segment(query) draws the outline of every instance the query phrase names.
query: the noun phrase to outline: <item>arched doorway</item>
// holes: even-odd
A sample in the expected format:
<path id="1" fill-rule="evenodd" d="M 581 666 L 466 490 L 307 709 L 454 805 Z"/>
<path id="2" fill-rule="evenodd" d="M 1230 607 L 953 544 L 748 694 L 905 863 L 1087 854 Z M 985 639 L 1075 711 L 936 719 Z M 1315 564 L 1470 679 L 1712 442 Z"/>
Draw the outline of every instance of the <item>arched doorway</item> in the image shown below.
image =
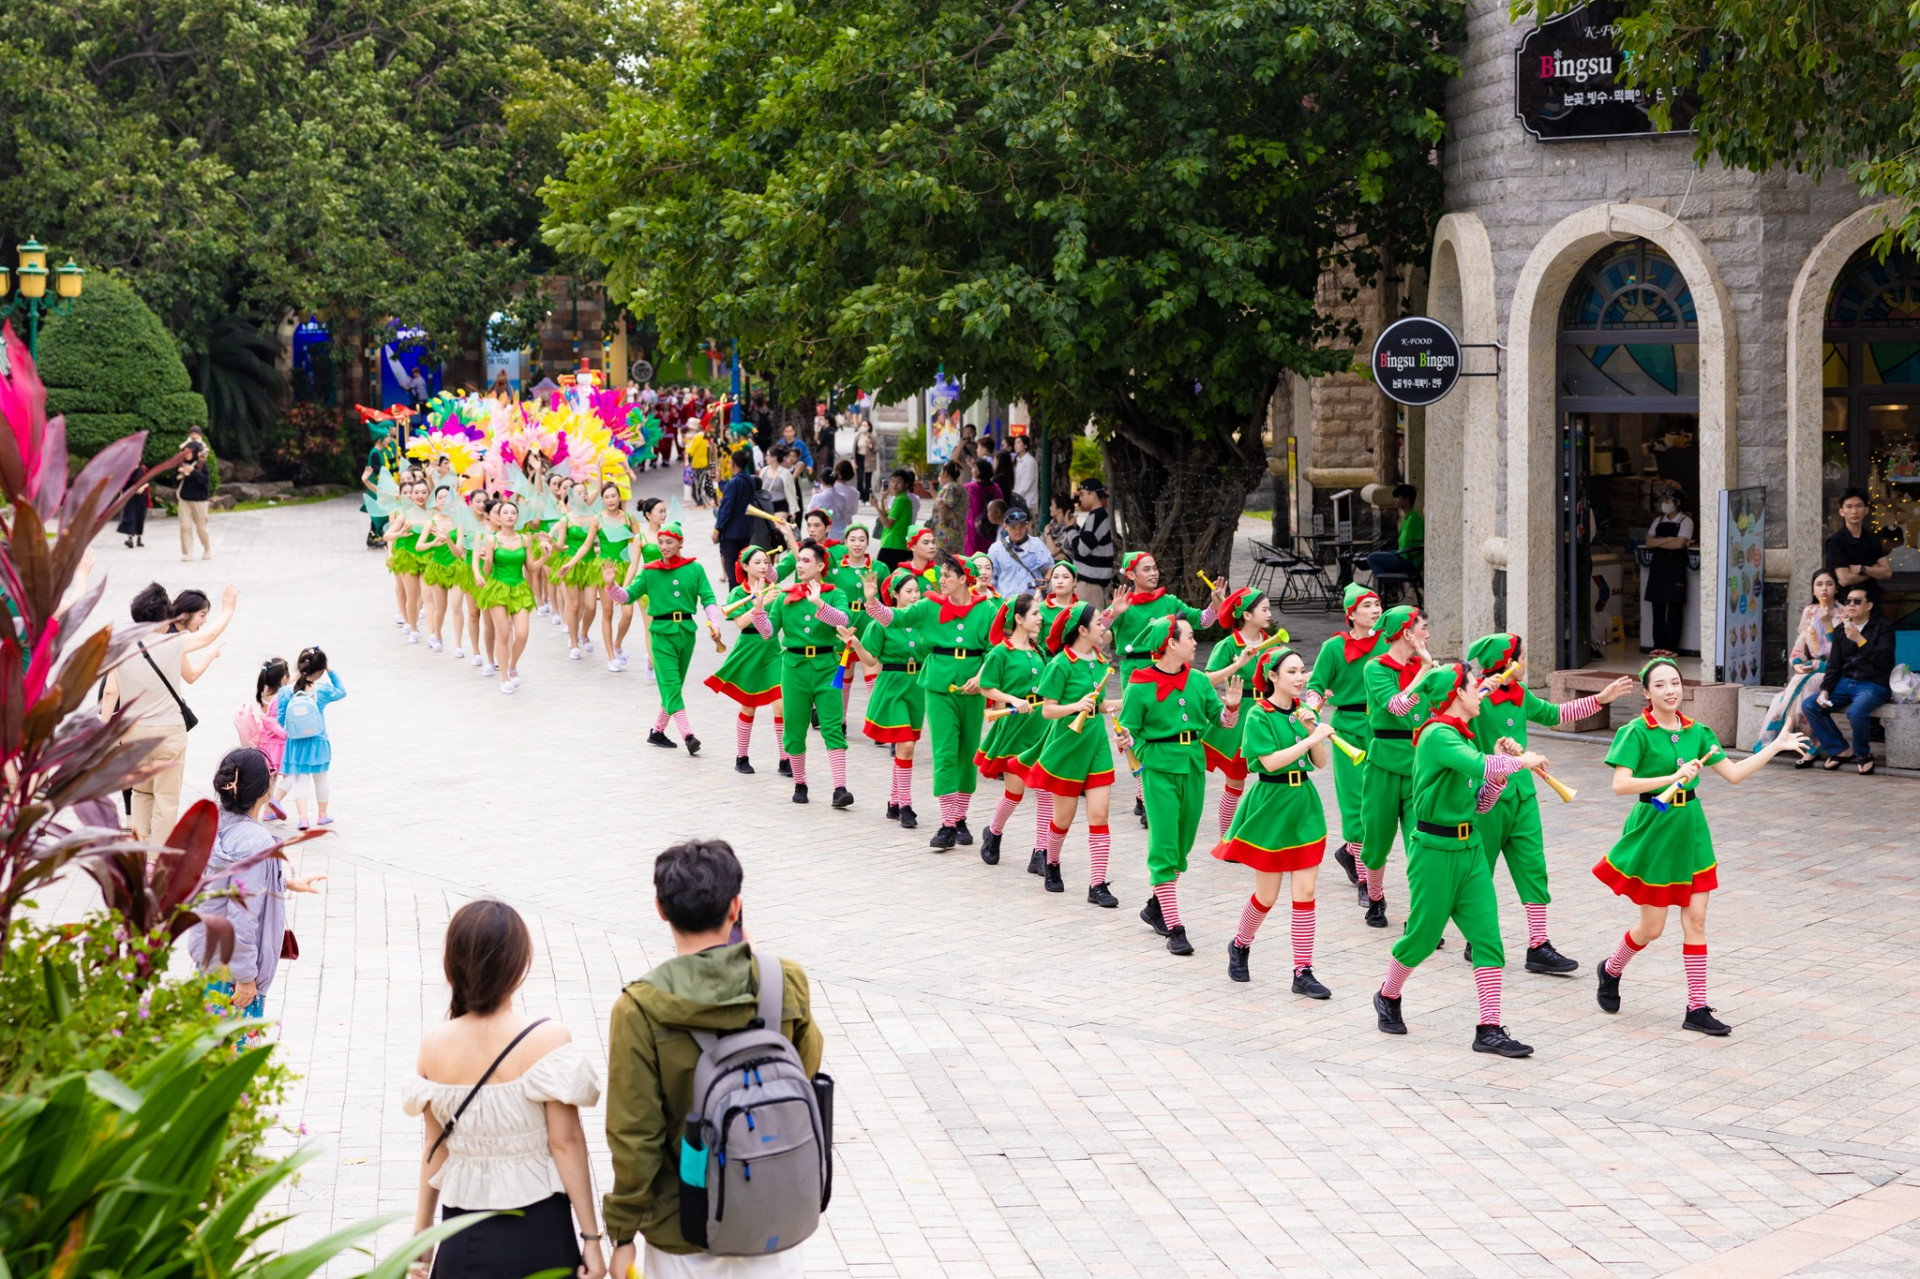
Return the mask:
<path id="1" fill-rule="evenodd" d="M 1557 663 L 1565 669 L 1597 662 L 1630 669 L 1645 652 L 1667 650 L 1698 660 L 1702 632 L 1699 534 L 1703 498 L 1700 462 L 1700 333 L 1692 289 L 1678 266 L 1657 244 L 1638 238 L 1609 244 L 1586 261 L 1568 288 L 1560 311 L 1556 359 L 1558 447 Z M 1686 540 L 1691 551 L 1644 546 L 1657 535 Z M 1680 509 L 1671 517 L 1662 516 L 1661 503 L 1672 496 Z"/>
<path id="2" fill-rule="evenodd" d="M 1823 534 L 1837 526 L 1837 502 L 1847 487 L 1867 489 L 1879 529 L 1908 547 L 1920 546 L 1920 263 L 1911 253 L 1895 253 L 1882 262 L 1868 245 L 1855 253 L 1837 277 L 1824 315 L 1822 356 L 1821 505 Z"/>

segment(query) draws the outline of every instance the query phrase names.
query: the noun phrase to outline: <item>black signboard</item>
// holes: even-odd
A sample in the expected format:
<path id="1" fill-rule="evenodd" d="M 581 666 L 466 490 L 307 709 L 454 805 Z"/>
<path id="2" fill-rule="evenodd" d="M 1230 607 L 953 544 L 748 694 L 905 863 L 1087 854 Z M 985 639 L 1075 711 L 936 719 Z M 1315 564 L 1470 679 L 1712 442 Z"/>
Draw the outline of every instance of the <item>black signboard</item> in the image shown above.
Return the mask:
<path id="1" fill-rule="evenodd" d="M 1443 323 L 1427 317 L 1407 317 L 1393 323 L 1383 330 L 1373 348 L 1371 365 L 1376 382 L 1389 398 L 1403 405 L 1424 406 L 1438 401 L 1451 391 L 1462 371 L 1461 347 L 1454 333 Z"/>
<path id="2" fill-rule="evenodd" d="M 1660 133 L 1647 112 L 1660 95 L 1626 83 L 1626 57 L 1619 43 L 1618 17 L 1623 6 L 1605 1 L 1588 4 L 1528 32 L 1515 53 L 1515 113 L 1529 133 L 1548 141 L 1656 135 Z M 1699 102 L 1692 94 L 1682 94 L 1672 101 L 1672 133 L 1690 132 Z"/>

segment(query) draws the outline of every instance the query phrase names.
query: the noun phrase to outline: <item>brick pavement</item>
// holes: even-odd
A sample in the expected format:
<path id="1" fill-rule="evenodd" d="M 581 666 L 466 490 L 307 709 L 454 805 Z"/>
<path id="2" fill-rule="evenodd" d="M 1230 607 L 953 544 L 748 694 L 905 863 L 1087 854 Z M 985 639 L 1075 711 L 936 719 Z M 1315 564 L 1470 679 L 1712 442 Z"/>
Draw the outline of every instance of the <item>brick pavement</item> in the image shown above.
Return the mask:
<path id="1" fill-rule="evenodd" d="M 385 577 L 349 503 L 214 516 L 218 561 L 181 565 L 162 526 L 145 552 L 101 541 L 110 599 L 126 599 L 150 572 L 172 589 L 238 582 L 244 595 L 221 662 L 188 694 L 204 720 L 189 753 L 189 790 L 202 795 L 259 658 L 322 643 L 350 693 L 330 714 L 338 833 L 301 852 L 301 872 L 329 874 L 324 896 L 294 903 L 303 952 L 269 999 L 289 1064 L 303 1075 L 284 1117 L 323 1149 L 278 1207 L 302 1213 L 287 1235 L 302 1240 L 374 1211 L 411 1211 L 420 1138 L 397 1104 L 422 1026 L 445 1014 L 437 951 L 450 910 L 478 894 L 506 897 L 527 914 L 539 953 L 523 1001 L 599 1051 L 616 991 L 672 952 L 650 902 L 650 856 L 680 834 L 719 833 L 742 851 L 754 936 L 808 966 L 840 1098 L 836 1200 L 808 1258 L 819 1275 L 1659 1274 L 1770 1236 L 1913 1171 L 1920 1158 L 1912 955 L 1920 924 L 1908 839 L 1920 791 L 1899 779 L 1812 779 L 1779 767 L 1737 791 L 1707 784 L 1725 886 L 1713 902 L 1711 995 L 1736 1032 L 1723 1042 L 1685 1035 L 1677 927 L 1630 968 L 1620 1017 L 1597 1012 L 1588 973 L 1631 918 L 1587 873 L 1622 821 L 1595 744 L 1550 743 L 1556 773 L 1583 793 L 1543 811 L 1556 889 L 1553 937 L 1585 967 L 1567 982 L 1508 970 L 1507 1022 L 1538 1054 L 1515 1063 L 1469 1053 L 1474 987 L 1454 941 L 1409 982 L 1405 1040 L 1377 1035 L 1367 1001 L 1393 934 L 1366 930 L 1337 871 L 1323 897 L 1316 969 L 1336 994 L 1326 1005 L 1288 995 L 1285 926 L 1270 924 L 1253 953 L 1253 984 L 1228 983 L 1222 955 L 1251 877 L 1199 854 L 1181 896 L 1199 955 L 1177 960 L 1133 916 L 1146 892 L 1143 832 L 1116 821 L 1114 913 L 1084 904 L 1084 828 L 1067 843 L 1065 897 L 1023 874 L 1030 805 L 1009 826 L 1008 859 L 990 869 L 964 848 L 943 856 L 884 822 L 886 755 L 855 745 L 850 812 L 790 805 L 762 724 L 753 778 L 731 772 L 729 714 L 702 690 L 691 695 L 700 759 L 645 746 L 655 699 L 642 663 L 622 675 L 565 659 L 557 628 L 536 626 L 519 695 L 398 636 Z M 1809 1264 L 1808 1274 L 1911 1274 L 1920 1232 L 1908 1223 Z M 72 915 L 97 900 L 84 880 L 43 895 L 48 911 Z M 1505 925 L 1516 955 L 1525 938 L 1510 886 L 1500 883 Z M 607 1176 L 598 1110 L 586 1117 L 602 1189 Z M 694 546 L 713 562 L 703 513 L 685 512 Z M 695 682 L 715 664 L 710 645 L 695 658 Z M 916 806 L 932 810 L 923 764 Z M 974 826 L 992 810 L 983 786 Z"/>

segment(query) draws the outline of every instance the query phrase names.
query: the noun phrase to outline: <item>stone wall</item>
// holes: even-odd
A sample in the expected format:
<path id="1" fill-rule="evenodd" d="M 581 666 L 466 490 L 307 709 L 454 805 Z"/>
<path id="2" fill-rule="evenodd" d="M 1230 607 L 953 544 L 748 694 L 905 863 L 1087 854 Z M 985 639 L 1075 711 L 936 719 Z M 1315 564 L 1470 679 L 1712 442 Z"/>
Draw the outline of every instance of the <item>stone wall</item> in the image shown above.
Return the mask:
<path id="1" fill-rule="evenodd" d="M 1312 440 L 1312 478 L 1318 487 L 1346 487 L 1359 482 L 1354 472 L 1366 471 L 1375 482 L 1394 479 L 1394 407 L 1370 379 L 1353 373 L 1337 373 L 1314 379 L 1309 384 Z M 1317 288 L 1316 306 L 1320 313 L 1342 324 L 1357 323 L 1361 334 L 1353 349 L 1363 353 L 1370 349 L 1381 328 L 1397 314 L 1398 291 L 1391 282 L 1360 289 L 1351 270 L 1324 273 Z"/>

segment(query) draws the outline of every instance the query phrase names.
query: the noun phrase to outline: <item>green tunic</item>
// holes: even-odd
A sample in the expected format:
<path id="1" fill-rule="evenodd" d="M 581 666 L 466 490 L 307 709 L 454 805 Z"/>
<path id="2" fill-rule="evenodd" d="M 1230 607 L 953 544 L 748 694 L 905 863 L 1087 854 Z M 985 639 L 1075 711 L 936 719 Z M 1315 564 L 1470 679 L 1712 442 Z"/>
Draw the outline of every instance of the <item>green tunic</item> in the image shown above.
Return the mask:
<path id="1" fill-rule="evenodd" d="M 994 780 L 1011 770 L 1017 779 L 1023 775 L 1017 758 L 1037 744 L 1049 725 L 1038 709 L 1043 700 L 1037 690 L 1045 667 L 1040 653 L 1032 648 L 1018 649 L 1006 643 L 995 646 L 983 662 L 979 678 L 981 688 L 1025 698 L 1024 709 L 1000 717 L 987 732 L 974 760 L 980 774 Z"/>
<path id="2" fill-rule="evenodd" d="M 843 702 L 833 683 L 841 645 L 837 630 L 839 623 L 818 616 L 823 605 L 833 614 L 844 615 L 844 598 L 830 583 L 820 582 L 818 595 L 805 591 L 796 598 L 783 590 L 765 610 L 772 634 L 782 648 L 781 682 L 784 749 L 792 756 L 804 756 L 810 720 L 817 714 L 822 741 L 829 750 L 846 748 Z"/>
<path id="3" fill-rule="evenodd" d="M 1132 735 L 1136 753 L 1142 764 L 1142 788 L 1149 825 L 1148 859 L 1151 883 L 1156 886 L 1176 879 L 1187 867 L 1188 857 L 1202 817 L 1205 797 L 1205 765 L 1201 738 L 1207 727 L 1221 722 L 1225 708 L 1204 674 L 1189 668 L 1169 678 L 1155 667 L 1138 669 L 1126 685 L 1118 723 Z M 1163 682 L 1169 686 L 1163 698 Z"/>
<path id="4" fill-rule="evenodd" d="M 646 564 L 625 591 L 629 603 L 645 599 L 655 680 L 663 710 L 671 714 L 685 709 L 684 686 L 691 660 L 698 619 L 706 607 L 716 603 L 711 583 L 705 569 L 696 561 L 682 557 L 672 561 L 658 560 Z"/>
<path id="5" fill-rule="evenodd" d="M 1403 936 L 1392 948 L 1393 959 L 1411 969 L 1433 954 L 1450 919 L 1471 947 L 1474 968 L 1501 968 L 1505 963 L 1490 869 L 1480 849 L 1475 828 L 1477 799 L 1486 779 L 1487 759 L 1455 720 L 1436 718 L 1421 729 L 1416 747 L 1411 806 L 1415 828 L 1408 841 L 1407 868 L 1409 907 Z"/>
<path id="6" fill-rule="evenodd" d="M 1492 810 L 1477 819 L 1481 846 L 1491 868 L 1504 853 L 1514 885 L 1522 903 L 1550 904 L 1543 835 L 1533 772 L 1523 769 L 1511 776 Z M 1524 749 L 1528 745 L 1527 726 L 1529 722 L 1555 727 L 1560 723 L 1560 707 L 1516 684 L 1520 689 L 1519 701 L 1495 700 L 1500 690 L 1488 692 L 1472 725 L 1475 745 L 1485 754 L 1495 753 L 1501 737 L 1510 737 Z"/>
<path id="7" fill-rule="evenodd" d="M 417 544 L 424 524 L 414 522 L 416 515 L 425 518 L 427 513 L 410 506 L 402 509 L 399 516 L 407 523 L 407 532 L 397 535 L 390 549 L 387 561 L 387 569 L 396 575 L 422 576 L 427 562 L 418 550 Z"/>
<path id="8" fill-rule="evenodd" d="M 977 693 L 964 693 L 957 690 L 976 675 L 989 648 L 987 634 L 999 604 L 995 598 L 977 598 L 960 607 L 936 596 L 890 612 L 889 627 L 902 624 L 913 627 L 929 653 L 918 676 L 925 699 L 925 729 L 932 752 L 932 782 L 935 796 L 974 793 L 979 777 L 973 761 L 979 748 L 984 717 L 984 699 Z"/>
<path id="9" fill-rule="evenodd" d="M 1290 872 L 1318 866 L 1324 857 L 1327 827 L 1320 793 L 1309 777 L 1314 768 L 1310 753 L 1283 768 L 1269 771 L 1259 761 L 1263 757 L 1292 748 L 1310 735 L 1311 730 L 1297 719 L 1293 709 L 1281 709 L 1270 701 L 1260 700 L 1245 715 L 1243 743 L 1250 784 L 1225 835 L 1213 849 L 1214 858 L 1240 863 L 1262 872 Z"/>
<path id="10" fill-rule="evenodd" d="M 1712 892 L 1717 886 L 1717 864 L 1708 823 L 1695 793 L 1697 777 L 1664 812 L 1650 802 L 1636 801 L 1628 816 L 1620 839 L 1594 869 L 1594 874 L 1616 893 L 1644 906 L 1686 906 L 1694 894 Z M 1705 768 L 1726 759 L 1714 733 L 1705 725 L 1681 715 L 1678 733 L 1658 727 L 1648 710 L 1618 729 L 1604 761 L 1610 766 L 1627 766 L 1634 777 L 1651 778 L 1673 774 L 1685 761 L 1705 758 Z"/>
<path id="11" fill-rule="evenodd" d="M 740 629 L 736 639 L 717 670 L 703 682 L 710 690 L 733 699 L 743 707 L 752 708 L 780 701 L 780 650 L 776 643 L 749 624 Z M 725 604 L 729 607 L 749 596 L 745 586 L 736 586 L 729 594 Z"/>
<path id="12" fill-rule="evenodd" d="M 887 628 L 868 618 L 861 638 L 864 648 L 882 665 L 869 693 L 863 731 L 871 740 L 885 743 L 918 742 L 925 719 L 925 695 L 919 683 L 920 662 L 927 652 L 914 627 L 900 622 Z"/>
<path id="13" fill-rule="evenodd" d="M 1163 588 L 1151 594 L 1152 598 L 1133 604 L 1115 617 L 1112 624 L 1114 649 L 1123 683 L 1131 678 L 1132 673 L 1154 660 L 1144 644 L 1144 633 L 1155 620 L 1171 615 L 1185 618 L 1197 632 L 1211 620 L 1211 613 L 1190 606 Z"/>
<path id="14" fill-rule="evenodd" d="M 425 566 L 422 574 L 423 580 L 427 585 L 444 588 L 458 588 L 464 583 L 460 560 L 450 542 L 437 540 L 424 554 Z M 437 538 L 449 533 L 451 529 L 436 531 Z"/>
<path id="15" fill-rule="evenodd" d="M 1370 641 L 1360 641 L 1349 661 L 1347 637 L 1337 634 L 1326 641 L 1318 652 L 1308 679 L 1307 689 L 1323 697 L 1341 738 L 1362 751 L 1371 751 L 1372 730 L 1369 716 L 1364 671 L 1366 661 L 1387 651 L 1388 642 L 1376 632 Z M 1341 822 L 1341 837 L 1344 843 L 1359 846 L 1364 844 L 1363 793 L 1365 763 L 1355 764 L 1346 754 L 1335 749 L 1332 769 Z"/>
<path id="16" fill-rule="evenodd" d="M 1248 772 L 1247 762 L 1242 756 L 1241 746 L 1245 722 L 1243 718 L 1231 726 L 1214 725 L 1209 727 L 1202 743 L 1207 771 L 1222 773 L 1231 784 L 1244 781 Z M 1240 631 L 1236 630 L 1213 646 L 1207 665 L 1209 672 L 1220 671 L 1230 665 L 1250 646 Z M 1254 645 L 1264 641 L 1255 640 Z"/>
<path id="17" fill-rule="evenodd" d="M 1077 796 L 1087 790 L 1111 786 L 1114 780 L 1114 764 L 1106 729 L 1106 716 L 1097 707 L 1078 733 L 1072 731 L 1073 716 L 1045 719 L 1046 731 L 1036 744 L 1030 744 L 1021 761 L 1027 768 L 1028 785 L 1063 796 Z M 1096 657 L 1082 657 L 1069 647 L 1053 657 L 1043 671 L 1037 691 L 1044 703 L 1062 706 L 1076 703 L 1096 688 L 1103 688 L 1110 668 Z"/>
<path id="18" fill-rule="evenodd" d="M 1428 708 L 1416 694 L 1413 705 L 1404 715 L 1394 715 L 1388 702 L 1402 691 L 1419 668 L 1417 660 L 1403 668 L 1385 653 L 1366 661 L 1363 668 L 1371 736 L 1363 772 L 1362 811 L 1362 857 L 1369 870 L 1385 866 L 1397 829 L 1404 839 L 1411 839 L 1413 820 L 1410 814 L 1414 753 L 1412 740 L 1413 728 L 1425 720 Z"/>

